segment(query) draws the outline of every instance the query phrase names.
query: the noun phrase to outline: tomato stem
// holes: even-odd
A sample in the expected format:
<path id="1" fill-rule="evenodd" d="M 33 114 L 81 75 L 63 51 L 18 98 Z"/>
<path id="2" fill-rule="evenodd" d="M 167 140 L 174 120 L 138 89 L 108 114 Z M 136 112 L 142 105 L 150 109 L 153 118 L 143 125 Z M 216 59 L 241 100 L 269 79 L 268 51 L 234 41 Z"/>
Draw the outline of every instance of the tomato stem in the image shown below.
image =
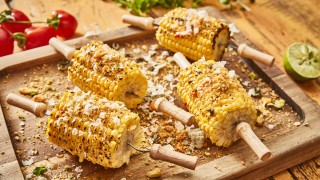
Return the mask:
<path id="1" fill-rule="evenodd" d="M 40 21 L 7 21 L 4 23 L 15 24 L 37 24 L 46 23 L 48 22 Z"/>
<path id="2" fill-rule="evenodd" d="M 13 35 L 11 31 L 7 29 L 8 28 L 4 26 L 0 26 L 6 31 L 10 34 L 11 37 Z"/>

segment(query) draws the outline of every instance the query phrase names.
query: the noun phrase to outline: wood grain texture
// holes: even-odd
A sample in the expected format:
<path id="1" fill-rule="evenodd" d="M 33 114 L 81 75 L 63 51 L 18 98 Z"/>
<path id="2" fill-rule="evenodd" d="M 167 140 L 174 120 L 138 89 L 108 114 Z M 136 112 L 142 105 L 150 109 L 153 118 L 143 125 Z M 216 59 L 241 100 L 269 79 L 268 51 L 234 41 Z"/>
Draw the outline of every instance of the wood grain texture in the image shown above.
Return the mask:
<path id="1" fill-rule="evenodd" d="M 2 108 L 0 104 L 0 153 L 0 179 L 2 179 L 2 177 L 11 177 L 14 179 L 23 179 L 23 176 L 17 159 L 15 153 L 14 149 L 11 142 L 10 137 L 4 116 L 3 115 Z"/>
<path id="2" fill-rule="evenodd" d="M 294 0 L 290 1 L 265 0 L 261 0 L 249 6 L 253 10 L 250 12 L 243 12 L 239 10 L 230 11 L 226 10 L 222 12 L 225 17 L 236 24 L 236 25 L 248 38 L 258 48 L 275 56 L 276 58 L 276 65 L 283 71 L 282 65 L 283 55 L 287 46 L 296 41 L 308 42 L 320 48 L 320 39 L 316 37 L 319 33 L 320 23 L 319 18 L 320 8 L 317 0 L 303 1 Z M 13 7 L 28 12 L 32 19 L 36 20 L 47 16 L 51 10 L 57 8 L 77 12 L 79 16 L 76 17 L 82 22 L 77 31 L 79 36 L 89 31 L 96 31 L 113 29 L 125 26 L 121 21 L 121 15 L 127 13 L 127 11 L 118 7 L 114 3 L 99 1 L 86 2 L 78 1 L 46 1 L 34 0 L 30 1 L 14 0 L 9 4 Z M 309 177 L 320 177 L 319 169 L 320 155 L 318 157 L 304 163 L 274 176 L 273 179 L 281 179 L 283 178 L 294 179 L 298 177 L 304 177 L 302 174 L 307 170 L 307 174 L 315 171 L 310 167 L 315 167 L 317 176 Z M 320 94 L 319 79 L 314 81 L 298 84 L 310 97 L 320 103 Z M 208 5 L 212 5 L 222 10 L 226 7 L 221 5 L 216 1 L 204 0 L 204 4 Z M 265 71 L 270 73 L 273 77 L 277 77 L 282 73 L 274 68 L 270 68 Z M 161 15 L 162 10 L 154 9 L 151 14 Z M 302 170 L 296 170 L 308 163 L 314 163 L 307 166 Z M 0 8 L 3 8 L 4 1 L 0 1 Z M 114 12 L 112 16 L 108 14 Z M 13 59 L 9 58 L 10 62 Z M 107 14 L 107 16 L 102 15 Z"/>

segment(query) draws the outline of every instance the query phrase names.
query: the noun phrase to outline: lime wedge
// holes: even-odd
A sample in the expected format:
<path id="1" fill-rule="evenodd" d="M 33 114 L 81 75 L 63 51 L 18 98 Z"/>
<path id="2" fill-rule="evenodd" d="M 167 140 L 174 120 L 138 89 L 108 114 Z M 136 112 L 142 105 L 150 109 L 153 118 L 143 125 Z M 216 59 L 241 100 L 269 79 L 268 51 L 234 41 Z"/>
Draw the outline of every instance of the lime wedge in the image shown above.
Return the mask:
<path id="1" fill-rule="evenodd" d="M 285 55 L 284 62 L 284 67 L 287 73 L 293 78 L 298 81 L 305 81 L 309 80 L 314 79 L 320 76 L 320 55 L 317 48 L 308 44 L 300 43 L 295 43 L 291 45 L 290 45 L 287 50 Z"/>

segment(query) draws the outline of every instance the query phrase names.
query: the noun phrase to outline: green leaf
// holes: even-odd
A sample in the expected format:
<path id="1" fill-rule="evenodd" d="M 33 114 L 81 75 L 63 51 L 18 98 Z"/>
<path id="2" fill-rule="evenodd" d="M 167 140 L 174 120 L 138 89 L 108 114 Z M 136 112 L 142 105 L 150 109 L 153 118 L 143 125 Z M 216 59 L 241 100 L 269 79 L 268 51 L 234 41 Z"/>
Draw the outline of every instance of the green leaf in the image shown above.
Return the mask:
<path id="1" fill-rule="evenodd" d="M 33 170 L 33 174 L 37 176 L 38 176 L 46 172 L 47 170 L 47 168 L 43 167 L 37 167 Z"/>
<path id="2" fill-rule="evenodd" d="M 249 77 L 251 80 L 255 80 L 257 77 L 258 76 L 254 73 L 252 71 L 249 75 Z"/>
<path id="3" fill-rule="evenodd" d="M 11 10 L 2 10 L 4 11 L 0 12 L 0 24 L 3 22 L 7 22 L 11 20 L 10 17 L 11 19 L 11 12 L 12 14 Z"/>
<path id="4" fill-rule="evenodd" d="M 183 2 L 186 0 L 132 0 L 134 1 L 128 0 L 114 0 L 115 2 L 124 7 L 128 9 L 133 14 L 137 15 L 141 15 L 141 13 L 145 13 L 152 8 L 156 6 L 160 6 L 166 8 L 170 8 L 179 7 L 183 6 Z M 200 0 L 194 0 L 197 1 L 202 1 Z"/>
<path id="5" fill-rule="evenodd" d="M 282 108 L 285 104 L 285 100 L 283 99 L 278 99 L 280 100 L 276 100 L 274 103 L 274 107 L 278 108 L 278 109 Z"/>
<path id="6" fill-rule="evenodd" d="M 25 34 L 20 32 L 15 32 L 17 33 L 12 34 L 12 38 L 14 38 L 17 42 L 17 43 L 20 48 L 24 48 L 26 43 L 27 43 L 27 40 Z"/>
<path id="7" fill-rule="evenodd" d="M 230 0 L 220 0 L 218 1 L 222 4 L 229 4 L 230 2 Z"/>
<path id="8" fill-rule="evenodd" d="M 59 20 L 58 15 L 55 16 L 51 19 L 48 18 L 47 20 L 47 24 L 55 29 L 58 29 L 58 27 L 60 23 L 60 18 Z"/>
<path id="9" fill-rule="evenodd" d="M 192 7 L 194 8 L 198 8 L 199 6 L 202 2 L 202 0 L 193 0 L 192 3 Z"/>
<path id="10" fill-rule="evenodd" d="M 34 96 L 38 94 L 38 92 L 36 91 L 30 91 L 29 94 L 30 96 Z"/>

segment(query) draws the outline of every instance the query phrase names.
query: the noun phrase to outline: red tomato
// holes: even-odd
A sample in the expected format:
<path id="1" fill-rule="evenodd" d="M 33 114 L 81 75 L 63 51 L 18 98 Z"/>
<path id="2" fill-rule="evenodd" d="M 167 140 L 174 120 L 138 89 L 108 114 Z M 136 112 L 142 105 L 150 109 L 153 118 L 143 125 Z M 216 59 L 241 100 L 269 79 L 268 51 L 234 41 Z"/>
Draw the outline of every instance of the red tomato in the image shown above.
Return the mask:
<path id="1" fill-rule="evenodd" d="M 52 12 L 52 18 L 53 18 L 57 17 L 59 20 L 60 21 L 57 29 L 57 35 L 62 37 L 65 38 L 71 38 L 75 33 L 78 23 L 75 17 L 72 15 L 62 10 L 56 10 Z"/>
<path id="2" fill-rule="evenodd" d="M 0 26 L 0 56 L 4 56 L 10 54 L 12 54 L 14 49 L 14 40 L 8 32 Z"/>
<path id="3" fill-rule="evenodd" d="M 13 33 L 18 32 L 24 32 L 25 29 L 30 27 L 33 25 L 29 24 L 15 24 L 3 22 L 2 25 L 6 27 L 9 31 Z M 28 17 L 22 12 L 18 10 L 12 9 L 11 12 L 11 17 L 12 15 L 11 21 L 30 21 Z"/>
<path id="4" fill-rule="evenodd" d="M 42 46 L 48 45 L 50 38 L 55 37 L 56 37 L 56 32 L 54 28 L 47 26 L 45 27 L 32 27 L 25 30 L 25 31 L 27 42 L 25 46 L 25 48 L 26 50 Z"/>

